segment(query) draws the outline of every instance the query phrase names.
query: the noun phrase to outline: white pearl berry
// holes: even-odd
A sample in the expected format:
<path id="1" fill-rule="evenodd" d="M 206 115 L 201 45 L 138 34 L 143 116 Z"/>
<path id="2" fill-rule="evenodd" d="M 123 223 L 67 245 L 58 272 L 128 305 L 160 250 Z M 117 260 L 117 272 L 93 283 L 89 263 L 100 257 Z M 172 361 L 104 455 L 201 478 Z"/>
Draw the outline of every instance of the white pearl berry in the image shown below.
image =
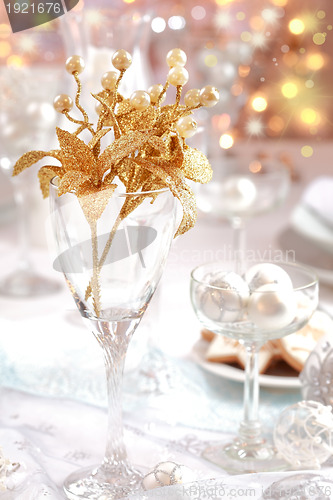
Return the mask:
<path id="1" fill-rule="evenodd" d="M 126 50 L 122 49 L 120 49 L 113 54 L 112 59 L 112 63 L 114 67 L 120 71 L 126 70 L 127 69 L 131 66 L 132 62 L 132 57 Z"/>
<path id="2" fill-rule="evenodd" d="M 155 84 L 150 87 L 149 86 L 148 92 L 150 96 L 151 102 L 153 104 L 155 104 L 157 102 L 160 95 L 163 90 L 163 85 L 161 84 Z M 165 99 L 166 95 L 164 94 L 161 99 L 160 102 L 162 103 Z"/>
<path id="3" fill-rule="evenodd" d="M 185 66 L 187 59 L 186 53 L 182 50 L 178 48 L 176 48 L 171 50 L 167 53 L 166 60 L 167 63 L 170 68 L 177 66 Z"/>
<path id="4" fill-rule="evenodd" d="M 71 97 L 66 94 L 61 94 L 57 96 L 56 96 L 53 103 L 54 108 L 57 112 L 62 113 L 67 112 L 71 110 L 73 106 L 73 102 L 71 98 Z"/>
<path id="5" fill-rule="evenodd" d="M 100 115 L 105 107 L 101 102 L 98 102 L 95 106 L 95 110 L 98 115 Z"/>
<path id="6" fill-rule="evenodd" d="M 140 90 L 136 90 L 138 91 L 133 92 L 130 98 L 130 104 L 137 110 L 141 111 L 145 109 L 149 106 L 151 102 L 150 100 L 150 96 L 146 91 Z"/>
<path id="7" fill-rule="evenodd" d="M 109 72 L 104 73 L 101 79 L 101 83 L 104 89 L 109 91 L 113 91 L 115 88 L 117 81 L 119 77 L 119 73 L 113 71 L 109 71 Z"/>
<path id="8" fill-rule="evenodd" d="M 208 86 L 203 87 L 200 92 L 200 103 L 204 106 L 208 107 L 212 107 L 216 105 L 218 103 L 219 99 L 219 92 L 217 88 L 210 85 L 206 85 Z"/>
<path id="9" fill-rule="evenodd" d="M 67 72 L 70 74 L 72 74 L 76 72 L 79 74 L 83 71 L 85 67 L 85 63 L 82 57 L 77 55 L 72 55 L 74 56 L 70 56 L 66 61 L 66 64 L 65 64 Z"/>
<path id="10" fill-rule="evenodd" d="M 174 86 L 182 86 L 186 84 L 188 82 L 189 76 L 188 72 L 184 67 L 180 66 L 175 66 L 170 69 L 168 73 L 167 79 L 168 83 Z"/>
<path id="11" fill-rule="evenodd" d="M 189 115 L 179 119 L 176 124 L 176 129 L 181 137 L 185 138 L 189 138 L 193 136 L 196 132 L 197 128 L 197 122 L 192 118 L 193 117 Z"/>
<path id="12" fill-rule="evenodd" d="M 195 107 L 199 105 L 200 103 L 200 90 L 198 89 L 191 89 L 185 94 L 184 101 L 185 105 L 189 107 Z"/>

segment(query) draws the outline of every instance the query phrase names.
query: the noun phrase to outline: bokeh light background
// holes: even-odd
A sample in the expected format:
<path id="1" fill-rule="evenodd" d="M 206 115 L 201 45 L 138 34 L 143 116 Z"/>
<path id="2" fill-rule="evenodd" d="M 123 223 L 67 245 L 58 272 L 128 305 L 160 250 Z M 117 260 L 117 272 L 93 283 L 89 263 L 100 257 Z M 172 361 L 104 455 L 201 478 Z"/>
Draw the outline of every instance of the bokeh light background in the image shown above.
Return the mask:
<path id="1" fill-rule="evenodd" d="M 77 6 L 64 17 L 71 16 L 80 24 L 82 20 L 86 29 L 104 30 L 110 17 L 116 23 L 124 16 L 133 21 L 145 17 L 149 19 L 149 31 L 145 47 L 144 61 L 149 66 L 142 69 L 150 83 L 164 83 L 166 72 L 165 54 L 169 49 L 179 46 L 187 52 L 190 81 L 185 90 L 213 83 L 221 90 L 221 102 L 214 110 L 214 115 L 209 118 L 212 136 L 216 136 L 218 147 L 228 149 L 241 140 L 248 138 L 253 140 L 266 138 L 273 139 L 300 138 L 304 139 L 303 157 L 311 156 L 313 149 L 310 144 L 333 138 L 333 32 L 333 3 L 329 0 L 230 0 L 170 0 L 163 2 L 155 0 L 81 0 Z M 8 24 L 8 20 L 2 4 L 0 4 L 0 68 L 9 65 L 22 66 L 32 58 L 48 58 L 52 52 L 46 47 L 39 47 L 30 30 L 13 35 Z M 58 20 L 37 28 L 46 31 Z M 202 111 L 201 121 L 209 120 Z"/>

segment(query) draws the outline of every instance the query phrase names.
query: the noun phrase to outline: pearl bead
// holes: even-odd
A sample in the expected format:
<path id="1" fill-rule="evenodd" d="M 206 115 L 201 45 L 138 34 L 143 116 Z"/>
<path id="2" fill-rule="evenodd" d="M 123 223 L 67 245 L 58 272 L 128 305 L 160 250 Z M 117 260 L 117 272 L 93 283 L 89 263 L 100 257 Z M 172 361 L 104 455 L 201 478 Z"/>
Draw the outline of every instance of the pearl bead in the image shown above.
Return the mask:
<path id="1" fill-rule="evenodd" d="M 85 66 L 85 63 L 82 57 L 77 55 L 73 55 L 66 60 L 66 69 L 69 74 L 72 74 L 76 72 L 80 74 L 84 70 Z"/>
<path id="2" fill-rule="evenodd" d="M 133 92 L 130 98 L 130 104 L 137 110 L 141 111 L 147 108 L 150 104 L 150 96 L 146 91 L 138 90 L 134 92 Z"/>
<path id="3" fill-rule="evenodd" d="M 195 107 L 199 105 L 200 103 L 200 90 L 198 89 L 191 89 L 185 94 L 184 101 L 185 105 L 189 107 Z"/>
<path id="4" fill-rule="evenodd" d="M 219 99 L 219 92 L 217 88 L 210 85 L 206 85 L 208 86 L 203 87 L 200 92 L 200 103 L 204 106 L 208 107 L 212 107 L 216 105 L 218 103 Z"/>
<path id="5" fill-rule="evenodd" d="M 155 104 L 157 101 L 159 97 L 159 96 L 163 90 L 163 85 L 161 84 L 156 84 L 149 87 L 148 92 L 150 96 L 151 102 L 153 104 Z M 165 100 L 166 96 L 165 94 L 164 94 L 161 99 L 161 103 Z"/>
<path id="6" fill-rule="evenodd" d="M 109 91 L 113 91 L 115 88 L 119 75 L 119 73 L 113 71 L 109 71 L 109 72 L 104 73 L 101 79 L 101 83 L 104 89 Z"/>
<path id="7" fill-rule="evenodd" d="M 132 62 L 132 57 L 126 50 L 122 49 L 120 49 L 113 54 L 112 59 L 112 63 L 114 67 L 120 71 L 128 69 L 131 66 Z"/>
<path id="8" fill-rule="evenodd" d="M 197 128 L 197 124 L 195 120 L 190 116 L 186 116 L 179 119 L 176 124 L 176 129 L 181 137 L 185 138 L 189 138 L 193 136 L 196 132 Z"/>
<path id="9" fill-rule="evenodd" d="M 167 78 L 168 83 L 174 86 L 181 86 L 185 85 L 188 81 L 189 77 L 188 71 L 184 68 L 180 66 L 176 66 L 172 68 L 169 71 Z"/>
<path id="10" fill-rule="evenodd" d="M 294 293 L 292 289 L 279 288 L 279 286 L 275 284 L 268 284 L 260 287 L 253 292 L 250 296 L 248 304 L 248 312 L 249 318 L 258 328 L 272 332 L 284 328 L 292 322 L 296 313 L 296 302 Z"/>
<path id="11" fill-rule="evenodd" d="M 56 96 L 54 100 L 53 105 L 55 110 L 60 113 L 67 112 L 71 110 L 73 106 L 73 102 L 71 98 L 71 97 L 66 94 L 61 94 L 57 96 Z"/>
<path id="12" fill-rule="evenodd" d="M 100 115 L 103 110 L 104 106 L 101 102 L 98 102 L 95 106 L 95 110 L 98 115 Z"/>
<path id="13" fill-rule="evenodd" d="M 167 53 L 166 60 L 167 63 L 170 68 L 177 66 L 185 66 L 187 59 L 186 53 L 182 50 L 178 48 L 176 48 L 171 50 Z"/>

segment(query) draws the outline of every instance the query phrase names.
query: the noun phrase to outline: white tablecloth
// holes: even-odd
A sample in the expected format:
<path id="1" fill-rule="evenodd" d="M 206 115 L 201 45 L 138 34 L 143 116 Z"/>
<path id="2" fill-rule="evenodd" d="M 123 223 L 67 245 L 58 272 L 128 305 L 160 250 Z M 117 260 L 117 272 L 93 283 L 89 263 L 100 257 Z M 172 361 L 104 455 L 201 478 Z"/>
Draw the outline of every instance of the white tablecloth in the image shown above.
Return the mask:
<path id="1" fill-rule="evenodd" d="M 11 479 L 16 481 L 15 492 L 2 493 L 4 499 L 41 500 L 45 498 L 62 498 L 61 485 L 65 476 L 79 466 L 99 462 L 103 452 L 106 428 L 106 404 L 103 359 L 96 342 L 84 327 L 60 276 L 52 270 L 52 260 L 42 237 L 43 225 L 42 221 L 34 232 L 33 262 L 40 272 L 61 283 L 61 291 L 55 295 L 23 300 L 0 297 L 0 373 L 3 386 L 0 397 L 0 443 L 7 457 L 22 464 Z M 200 336 L 200 329 L 189 302 L 189 273 L 192 268 L 205 261 L 223 257 L 231 248 L 231 230 L 226 223 L 201 216 L 195 228 L 175 242 L 157 294 L 147 317 L 136 333 L 126 372 L 124 384 L 124 408 L 127 444 L 130 457 L 145 472 L 161 461 L 170 459 L 187 465 L 194 470 L 199 480 L 218 478 L 229 488 L 229 497 L 233 486 L 239 488 L 254 487 L 256 497 L 248 491 L 248 498 L 260 498 L 262 489 L 281 477 L 281 473 L 230 477 L 217 467 L 200 458 L 200 453 L 208 442 L 219 440 L 226 442 L 235 431 L 235 418 L 241 420 L 242 384 L 207 373 L 191 359 L 191 349 Z M 247 247 L 257 252 L 273 252 L 281 249 L 282 242 L 297 252 L 295 242 L 299 245 L 299 238 L 290 227 L 290 215 L 312 178 L 322 173 L 331 174 L 331 144 L 318 144 L 311 159 L 303 159 L 299 151 L 303 143 L 273 143 L 269 145 L 265 143 L 244 144 L 248 154 L 265 151 L 277 156 L 280 152 L 289 152 L 301 179 L 293 184 L 291 194 L 284 206 L 249 223 L 247 231 Z M 15 247 L 14 210 L 9 197 L 3 199 L 0 214 L 0 270 L 2 275 L 14 268 L 16 261 Z M 262 388 L 261 395 L 261 416 L 267 432 L 271 432 L 274 422 L 283 408 L 301 399 L 300 389 Z M 317 266 L 333 264 L 333 258 L 328 253 L 324 264 L 321 250 L 308 244 L 309 251 L 305 256 Z M 333 309 L 332 284 L 324 279 L 321 283 L 321 302 L 329 311 Z M 206 498 L 184 491 L 171 489 L 160 498 Z M 35 208 L 41 221 L 48 208 L 37 199 Z M 304 243 L 299 249 L 300 260 L 304 261 Z M 331 475 L 331 468 L 326 468 L 325 475 Z M 159 498 L 155 495 L 141 498 Z"/>

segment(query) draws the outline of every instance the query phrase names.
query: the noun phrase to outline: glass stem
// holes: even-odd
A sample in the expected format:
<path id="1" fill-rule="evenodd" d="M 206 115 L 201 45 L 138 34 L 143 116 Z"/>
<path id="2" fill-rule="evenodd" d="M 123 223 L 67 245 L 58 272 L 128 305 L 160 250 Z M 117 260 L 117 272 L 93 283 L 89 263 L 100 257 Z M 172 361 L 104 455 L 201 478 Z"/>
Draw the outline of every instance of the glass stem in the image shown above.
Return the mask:
<path id="1" fill-rule="evenodd" d="M 258 369 L 258 353 L 261 346 L 256 343 L 252 343 L 248 344 L 245 344 L 246 354 L 245 380 L 244 385 L 244 397 L 243 412 L 244 410 L 243 420 L 240 425 L 239 436 L 248 443 L 253 443 L 261 441 L 261 426 L 258 415 L 259 401 L 259 382 L 258 378 L 259 374 Z"/>
<path id="2" fill-rule="evenodd" d="M 16 204 L 17 210 L 17 222 L 18 240 L 19 256 L 18 261 L 18 265 L 21 270 L 26 271 L 31 268 L 30 255 L 30 246 L 29 223 L 29 215 L 28 196 L 29 196 L 26 192 L 26 187 L 21 185 L 20 181 L 14 183 L 14 199 Z"/>
<path id="3" fill-rule="evenodd" d="M 234 254 L 235 266 L 235 272 L 241 275 L 242 271 L 242 265 L 244 261 L 245 255 L 245 228 L 244 221 L 240 217 L 236 217 L 232 219 L 233 238 L 232 241 L 232 246 Z"/>
<path id="4" fill-rule="evenodd" d="M 94 334 L 103 350 L 106 372 L 107 391 L 108 401 L 108 428 L 105 455 L 103 462 L 103 467 L 107 469 L 116 468 L 120 466 L 126 467 L 127 455 L 123 435 L 122 402 L 122 390 L 123 372 L 125 363 L 126 355 L 130 340 L 140 319 L 136 319 L 129 324 L 125 325 L 124 322 L 104 322 L 100 320 L 95 328 Z"/>

